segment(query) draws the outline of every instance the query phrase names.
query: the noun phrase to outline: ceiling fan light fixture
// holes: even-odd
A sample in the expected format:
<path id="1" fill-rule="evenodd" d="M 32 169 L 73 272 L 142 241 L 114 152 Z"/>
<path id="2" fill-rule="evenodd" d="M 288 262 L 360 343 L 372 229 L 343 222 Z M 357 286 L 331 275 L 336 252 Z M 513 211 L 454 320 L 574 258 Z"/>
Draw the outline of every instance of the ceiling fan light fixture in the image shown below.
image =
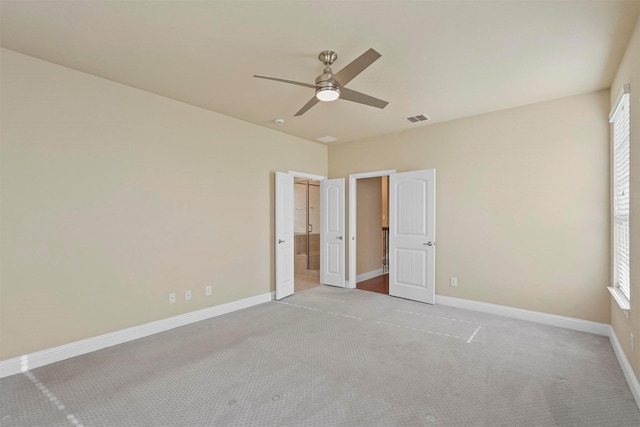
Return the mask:
<path id="1" fill-rule="evenodd" d="M 340 95 L 340 90 L 336 87 L 325 87 L 316 89 L 316 98 L 321 101 L 333 101 L 338 99 Z"/>

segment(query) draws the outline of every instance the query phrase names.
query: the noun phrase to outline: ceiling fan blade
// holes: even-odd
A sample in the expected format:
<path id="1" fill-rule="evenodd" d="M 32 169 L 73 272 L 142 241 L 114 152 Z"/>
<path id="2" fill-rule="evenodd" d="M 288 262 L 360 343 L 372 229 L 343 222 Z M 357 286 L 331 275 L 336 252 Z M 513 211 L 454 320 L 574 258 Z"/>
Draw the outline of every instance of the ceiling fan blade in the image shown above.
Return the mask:
<path id="1" fill-rule="evenodd" d="M 311 100 L 301 108 L 294 116 L 300 116 L 303 114 L 320 101 L 314 96 Z"/>
<path id="2" fill-rule="evenodd" d="M 347 65 L 334 75 L 334 78 L 339 82 L 340 86 L 344 86 L 379 58 L 381 57 L 381 54 L 371 48 Z"/>
<path id="3" fill-rule="evenodd" d="M 259 78 L 287 83 L 306 87 L 315 89 L 316 85 L 315 84 L 311 84 L 300 82 L 289 80 L 271 77 L 262 75 L 257 75 L 257 74 L 252 77 L 254 77 Z"/>
<path id="4" fill-rule="evenodd" d="M 381 100 L 365 94 L 343 87 L 339 90 L 341 91 L 340 98 L 341 99 L 363 104 L 383 109 L 388 105 L 388 101 Z"/>

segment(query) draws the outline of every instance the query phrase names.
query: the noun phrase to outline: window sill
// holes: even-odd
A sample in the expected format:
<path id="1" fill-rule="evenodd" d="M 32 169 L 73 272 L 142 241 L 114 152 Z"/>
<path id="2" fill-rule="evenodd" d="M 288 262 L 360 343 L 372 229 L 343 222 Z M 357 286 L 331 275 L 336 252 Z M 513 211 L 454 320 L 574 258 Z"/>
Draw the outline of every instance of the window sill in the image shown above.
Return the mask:
<path id="1" fill-rule="evenodd" d="M 627 316 L 628 318 L 630 307 L 630 302 L 620 289 L 612 287 L 608 287 L 609 292 L 610 292 L 614 299 Z"/>

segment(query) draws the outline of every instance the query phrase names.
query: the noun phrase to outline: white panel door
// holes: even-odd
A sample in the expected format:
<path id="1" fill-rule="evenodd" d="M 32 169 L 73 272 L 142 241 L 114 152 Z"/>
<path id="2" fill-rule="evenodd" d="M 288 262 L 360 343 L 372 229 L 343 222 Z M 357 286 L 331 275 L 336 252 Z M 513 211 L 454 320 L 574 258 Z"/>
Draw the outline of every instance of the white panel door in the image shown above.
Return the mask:
<path id="1" fill-rule="evenodd" d="M 275 201 L 275 224 L 276 278 L 276 301 L 294 294 L 294 192 L 294 176 L 281 172 L 276 172 Z"/>
<path id="2" fill-rule="evenodd" d="M 390 262 L 389 295 L 434 304 L 435 300 L 435 169 L 390 174 L 389 187 L 389 250 Z"/>
<path id="3" fill-rule="evenodd" d="M 320 181 L 320 191 L 321 195 L 320 236 L 321 251 L 320 258 L 320 279 L 322 284 L 345 287 L 345 180 L 341 178 Z"/>

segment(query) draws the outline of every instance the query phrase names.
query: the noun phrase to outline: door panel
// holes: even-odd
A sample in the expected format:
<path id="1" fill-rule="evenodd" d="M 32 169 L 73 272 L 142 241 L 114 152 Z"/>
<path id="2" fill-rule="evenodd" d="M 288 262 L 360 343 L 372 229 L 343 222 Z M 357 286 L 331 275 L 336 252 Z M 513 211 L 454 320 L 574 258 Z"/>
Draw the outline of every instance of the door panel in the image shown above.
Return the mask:
<path id="1" fill-rule="evenodd" d="M 320 275 L 321 283 L 336 286 L 345 287 L 345 207 L 344 196 L 345 180 L 341 178 L 339 179 L 323 180 L 320 184 L 321 199 L 320 232 L 321 256 L 320 254 L 321 268 Z"/>
<path id="2" fill-rule="evenodd" d="M 332 275 L 340 274 L 340 261 L 341 249 L 339 241 L 337 242 L 328 242 L 327 245 L 328 259 L 327 272 Z"/>
<path id="3" fill-rule="evenodd" d="M 294 270 L 294 176 L 281 172 L 276 172 L 275 201 L 275 239 L 276 261 L 276 301 L 293 294 L 295 281 Z"/>
<path id="4" fill-rule="evenodd" d="M 389 291 L 390 295 L 433 304 L 435 300 L 435 169 L 394 174 L 390 175 L 389 187 L 389 232 L 390 264 Z"/>

